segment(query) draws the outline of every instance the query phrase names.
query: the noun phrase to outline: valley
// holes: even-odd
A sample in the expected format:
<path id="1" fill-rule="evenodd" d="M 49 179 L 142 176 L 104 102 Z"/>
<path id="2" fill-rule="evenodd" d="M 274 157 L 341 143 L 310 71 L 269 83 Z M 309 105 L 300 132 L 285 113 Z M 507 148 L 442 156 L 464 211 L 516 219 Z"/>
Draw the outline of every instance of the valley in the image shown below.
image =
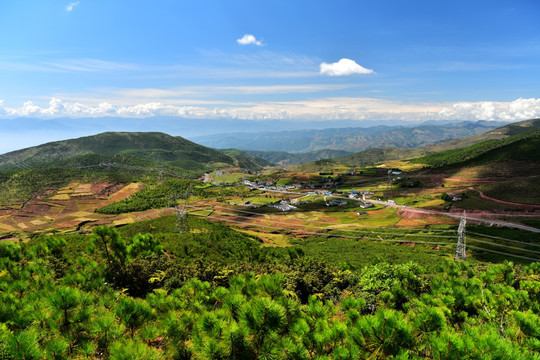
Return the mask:
<path id="1" fill-rule="evenodd" d="M 10 300 L 8 292 L 1 290 L 0 320 L 14 319 L 11 332 L 0 329 L 0 354 L 48 354 L 54 343 L 49 334 L 66 340 L 55 349 L 64 355 L 105 352 L 156 359 L 168 358 L 216 358 L 201 341 L 214 341 L 227 350 L 239 345 L 234 338 L 202 330 L 210 322 L 226 314 L 221 326 L 224 332 L 236 331 L 228 326 L 244 327 L 237 335 L 247 359 L 255 359 L 258 352 L 285 348 L 294 339 L 325 336 L 325 329 L 313 329 L 313 335 L 295 332 L 300 323 L 313 320 L 311 307 L 319 307 L 319 322 L 330 329 L 342 328 L 342 345 L 335 345 L 329 336 L 321 340 L 321 353 L 344 351 L 368 356 L 372 348 L 356 341 L 355 329 L 366 329 L 369 322 L 394 318 L 394 327 L 411 326 L 406 335 L 417 338 L 405 344 L 389 335 L 398 346 L 385 352 L 381 359 L 409 351 L 429 359 L 426 345 L 442 352 L 448 345 L 436 345 L 441 338 L 451 336 L 457 345 L 469 338 L 468 329 L 499 328 L 498 320 L 482 320 L 484 306 L 506 319 L 505 331 L 523 331 L 522 340 L 509 341 L 495 333 L 481 337 L 524 356 L 535 351 L 523 341 L 533 338 L 522 321 L 537 321 L 530 309 L 534 308 L 540 255 L 540 194 L 538 186 L 540 133 L 534 129 L 495 139 L 463 140 L 470 147 L 454 147 L 442 152 L 428 152 L 423 156 L 394 158 L 372 162 L 358 154 L 279 167 L 236 149 L 219 151 L 190 145 L 164 134 L 103 134 L 83 141 L 86 149 L 76 139 L 0 155 L 0 221 L 0 259 L 6 270 L 0 271 L 0 284 L 27 284 L 20 301 Z M 260 344 L 257 330 L 249 327 L 249 316 L 261 318 L 272 308 L 282 324 L 279 331 L 263 327 L 277 342 Z M 442 309 L 439 326 L 426 338 L 417 319 L 427 307 Z M 117 328 L 114 343 L 103 342 L 101 329 L 89 334 L 75 326 L 92 327 L 106 319 Z M 72 321 L 57 310 L 51 299 L 71 295 L 74 300 Z M 53 320 L 41 328 L 31 302 L 39 305 Z M 178 316 L 190 327 L 180 338 L 172 334 Z M 127 314 L 144 310 L 144 323 L 132 323 Z M 466 236 L 464 259 L 457 258 L 458 239 Z M 467 352 L 482 353 L 487 350 L 480 343 L 468 345 Z M 508 285 L 505 276 L 518 271 L 519 279 Z M 31 336 L 25 348 L 17 348 L 23 336 Z M 483 298 L 482 289 L 487 289 L 498 298 Z M 309 358 L 306 345 L 299 345 L 298 351 Z M 451 302 L 465 294 L 469 303 Z M 510 300 L 501 305 L 498 300 L 502 295 Z M 362 341 L 377 341 L 365 334 Z M 44 340 L 31 340 L 40 333 Z M 242 311 L 234 310 L 236 300 Z"/>

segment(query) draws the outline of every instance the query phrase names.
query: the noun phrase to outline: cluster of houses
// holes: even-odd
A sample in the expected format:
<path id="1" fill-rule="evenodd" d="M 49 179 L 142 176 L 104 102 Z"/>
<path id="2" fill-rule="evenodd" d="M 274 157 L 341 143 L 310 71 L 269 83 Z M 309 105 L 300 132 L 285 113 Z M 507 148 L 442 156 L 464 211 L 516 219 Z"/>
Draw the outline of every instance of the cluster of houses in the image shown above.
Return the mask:
<path id="1" fill-rule="evenodd" d="M 356 199 L 360 196 L 362 196 L 362 199 L 365 200 L 367 196 L 368 197 L 374 195 L 374 193 L 369 191 L 359 191 L 353 190 L 349 193 L 348 197 L 352 199 Z"/>
<path id="2" fill-rule="evenodd" d="M 361 196 L 363 200 L 375 194 L 369 191 L 359 191 L 353 190 L 348 193 L 337 191 L 335 193 L 325 190 L 313 190 L 305 193 L 305 196 L 324 196 L 325 204 L 327 206 L 343 206 L 348 204 L 347 200 L 343 199 L 332 199 L 326 200 L 326 196 L 347 196 L 351 199 L 356 200 Z M 288 191 L 305 187 L 299 184 L 295 184 L 278 186 L 270 182 L 258 181 L 260 182 L 253 182 L 248 180 L 244 180 L 244 184 L 252 189 L 263 190 Z M 293 205 L 288 201 L 283 200 L 272 204 L 266 205 L 268 206 L 283 211 L 289 211 L 297 209 L 297 205 L 309 204 L 313 202 L 310 200 L 306 200 L 294 199 L 291 202 L 295 204 Z M 371 203 L 365 202 L 360 202 L 359 207 L 366 209 L 374 206 Z M 243 204 L 241 205 L 248 206 L 252 204 Z"/>
<path id="3" fill-rule="evenodd" d="M 347 201 L 345 200 L 337 199 L 333 199 L 331 200 L 326 202 L 326 206 L 342 206 L 347 205 Z"/>
<path id="4" fill-rule="evenodd" d="M 276 208 L 277 209 L 283 211 L 289 211 L 297 209 L 297 207 L 292 205 L 287 201 L 283 200 L 284 201 L 276 202 L 278 203 L 269 204 L 268 207 Z"/>
<path id="5" fill-rule="evenodd" d="M 298 184 L 282 185 L 274 185 L 274 183 L 270 182 L 258 181 L 260 182 L 252 182 L 248 180 L 244 180 L 244 184 L 252 189 L 264 190 L 285 191 L 293 190 L 302 188 L 302 185 Z"/>

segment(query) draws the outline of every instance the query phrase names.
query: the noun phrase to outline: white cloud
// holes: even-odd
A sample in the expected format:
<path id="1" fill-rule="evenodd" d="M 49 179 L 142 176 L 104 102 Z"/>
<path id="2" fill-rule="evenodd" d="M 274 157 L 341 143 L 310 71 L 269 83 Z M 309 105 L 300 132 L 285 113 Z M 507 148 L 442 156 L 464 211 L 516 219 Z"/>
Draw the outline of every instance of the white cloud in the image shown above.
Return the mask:
<path id="1" fill-rule="evenodd" d="M 252 34 L 245 34 L 242 38 L 235 40 L 241 45 L 248 45 L 253 44 L 258 46 L 262 46 L 263 45 L 261 41 L 257 40 Z"/>
<path id="2" fill-rule="evenodd" d="M 342 58 L 337 62 L 329 64 L 324 62 L 320 64 L 320 74 L 324 75 L 335 76 L 340 76 L 356 74 L 371 74 L 375 72 L 370 69 L 365 68 L 358 64 L 354 61 L 350 59 Z"/>
<path id="3" fill-rule="evenodd" d="M 456 103 L 445 107 L 439 111 L 440 117 L 444 119 L 487 120 L 497 120 L 510 121 L 528 119 L 540 117 L 540 99 L 531 98 L 527 99 L 520 98 L 511 102 L 494 102 Z"/>
<path id="4" fill-rule="evenodd" d="M 334 98 L 316 98 L 309 100 L 293 101 L 238 102 L 215 100 L 201 101 L 197 100 L 162 98 L 158 101 L 146 98 L 140 98 L 137 103 L 127 99 L 112 99 L 104 102 L 98 98 L 91 98 L 72 101 L 64 101 L 53 97 L 46 106 L 41 107 L 28 100 L 19 108 L 6 107 L 0 100 L 0 118 L 33 117 L 53 118 L 58 117 L 94 117 L 115 116 L 129 118 L 146 118 L 156 116 L 174 116 L 198 119 L 224 118 L 265 120 L 269 119 L 312 120 L 393 120 L 414 121 L 439 120 L 493 120 L 516 121 L 540 117 L 540 98 L 520 99 L 510 102 L 430 103 L 413 103 L 375 98 L 338 97 Z"/>
<path id="5" fill-rule="evenodd" d="M 54 70 L 66 71 L 85 72 L 112 71 L 133 70 L 140 69 L 137 65 L 127 63 L 123 63 L 94 59 L 83 58 L 81 59 L 69 59 L 45 62 L 42 63 Z"/>
<path id="6" fill-rule="evenodd" d="M 66 9 L 67 12 L 71 12 L 74 8 L 80 4 L 80 2 L 78 1 L 76 2 L 72 2 L 67 5 L 65 9 Z"/>

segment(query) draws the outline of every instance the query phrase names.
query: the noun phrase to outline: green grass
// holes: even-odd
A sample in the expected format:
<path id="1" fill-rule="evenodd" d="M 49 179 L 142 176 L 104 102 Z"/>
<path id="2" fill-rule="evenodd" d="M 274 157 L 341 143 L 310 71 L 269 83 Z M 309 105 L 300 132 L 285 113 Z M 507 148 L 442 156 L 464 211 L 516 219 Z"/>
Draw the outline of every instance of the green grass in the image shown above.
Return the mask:
<path id="1" fill-rule="evenodd" d="M 467 147 L 435 153 L 411 160 L 412 163 L 425 164 L 435 168 L 468 163 L 475 161 L 526 160 L 533 160 L 537 159 L 540 146 L 540 130 L 534 130 L 497 140 L 487 140 Z"/>
<path id="2" fill-rule="evenodd" d="M 476 191 L 469 190 L 464 192 L 465 196 L 463 200 L 455 203 L 454 202 L 453 206 L 466 210 L 502 210 L 519 211 L 523 211 L 523 207 L 504 204 L 482 198 Z"/>
<path id="3" fill-rule="evenodd" d="M 375 241 L 368 241 L 334 238 L 310 238 L 303 241 L 301 245 L 307 254 L 311 256 L 324 259 L 330 263 L 336 265 L 345 263 L 350 265 L 355 269 L 359 269 L 375 261 L 383 261 L 393 264 L 402 264 L 409 261 L 413 261 L 421 265 L 430 271 L 446 260 L 452 259 L 454 249 L 454 245 L 448 245 L 440 247 L 439 251 L 433 250 L 433 246 L 427 246 L 419 245 L 412 247 L 405 245 L 392 244 Z"/>
<path id="4" fill-rule="evenodd" d="M 215 174 L 212 178 L 212 182 L 216 184 L 229 184 L 238 183 L 242 181 L 243 179 L 247 178 L 247 175 L 243 173 L 231 173 L 229 174 L 224 174 L 219 176 L 215 176 Z"/>
<path id="5" fill-rule="evenodd" d="M 515 179 L 511 179 L 504 181 L 499 181 L 486 185 L 477 186 L 477 189 L 483 191 L 485 195 L 501 200 L 526 204 L 540 204 L 540 189 L 539 184 L 540 180 L 540 176 L 535 176 L 537 177 Z"/>

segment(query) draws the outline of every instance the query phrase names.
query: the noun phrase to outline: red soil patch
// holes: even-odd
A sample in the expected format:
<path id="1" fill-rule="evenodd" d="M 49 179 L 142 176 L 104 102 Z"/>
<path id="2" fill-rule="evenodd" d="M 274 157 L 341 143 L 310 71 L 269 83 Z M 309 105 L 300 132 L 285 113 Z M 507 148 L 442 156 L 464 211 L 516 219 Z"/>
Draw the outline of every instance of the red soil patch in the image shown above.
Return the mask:
<path id="1" fill-rule="evenodd" d="M 337 222 L 340 220 L 336 217 L 321 217 L 320 220 L 324 222 Z"/>
<path id="2" fill-rule="evenodd" d="M 43 204 L 30 204 L 26 206 L 25 206 L 23 210 L 24 212 L 33 213 L 42 213 L 47 212 L 51 210 L 51 206 Z"/>
<path id="3" fill-rule="evenodd" d="M 43 192 L 43 193 L 36 196 L 37 199 L 41 199 L 42 197 L 46 197 L 53 194 L 56 190 L 54 189 L 50 189 Z"/>
<path id="4" fill-rule="evenodd" d="M 401 219 L 396 225 L 398 226 L 405 227 L 411 227 L 422 226 L 426 224 L 426 222 L 418 219 L 403 218 L 405 219 Z"/>
<path id="5" fill-rule="evenodd" d="M 303 225 L 302 221 L 294 219 L 288 219 L 272 218 L 273 223 L 277 225 L 278 226 L 281 224 L 291 226 L 301 226 Z M 279 224 L 277 223 L 279 220 Z"/>
<path id="6" fill-rule="evenodd" d="M 401 242 L 397 244 L 402 245 L 408 246 L 412 248 L 415 247 L 415 243 L 405 242 Z"/>
<path id="7" fill-rule="evenodd" d="M 57 223 L 53 224 L 53 228 L 57 228 L 57 229 L 74 227 L 78 226 L 80 222 L 72 220 L 73 221 L 68 221 L 60 223 Z"/>
<path id="8" fill-rule="evenodd" d="M 433 216 L 433 214 L 417 211 L 406 209 L 401 209 L 396 213 L 399 215 L 404 219 L 425 219 Z"/>
<path id="9" fill-rule="evenodd" d="M 113 193 L 117 191 L 122 187 L 125 185 L 121 183 L 117 184 L 106 182 L 102 182 L 104 183 L 97 183 L 92 185 L 91 190 L 93 192 L 97 195 L 100 196 L 108 196 Z"/>
<path id="10" fill-rule="evenodd" d="M 270 240 L 264 237 L 260 236 L 258 236 L 263 242 L 268 243 L 272 243 Z"/>

